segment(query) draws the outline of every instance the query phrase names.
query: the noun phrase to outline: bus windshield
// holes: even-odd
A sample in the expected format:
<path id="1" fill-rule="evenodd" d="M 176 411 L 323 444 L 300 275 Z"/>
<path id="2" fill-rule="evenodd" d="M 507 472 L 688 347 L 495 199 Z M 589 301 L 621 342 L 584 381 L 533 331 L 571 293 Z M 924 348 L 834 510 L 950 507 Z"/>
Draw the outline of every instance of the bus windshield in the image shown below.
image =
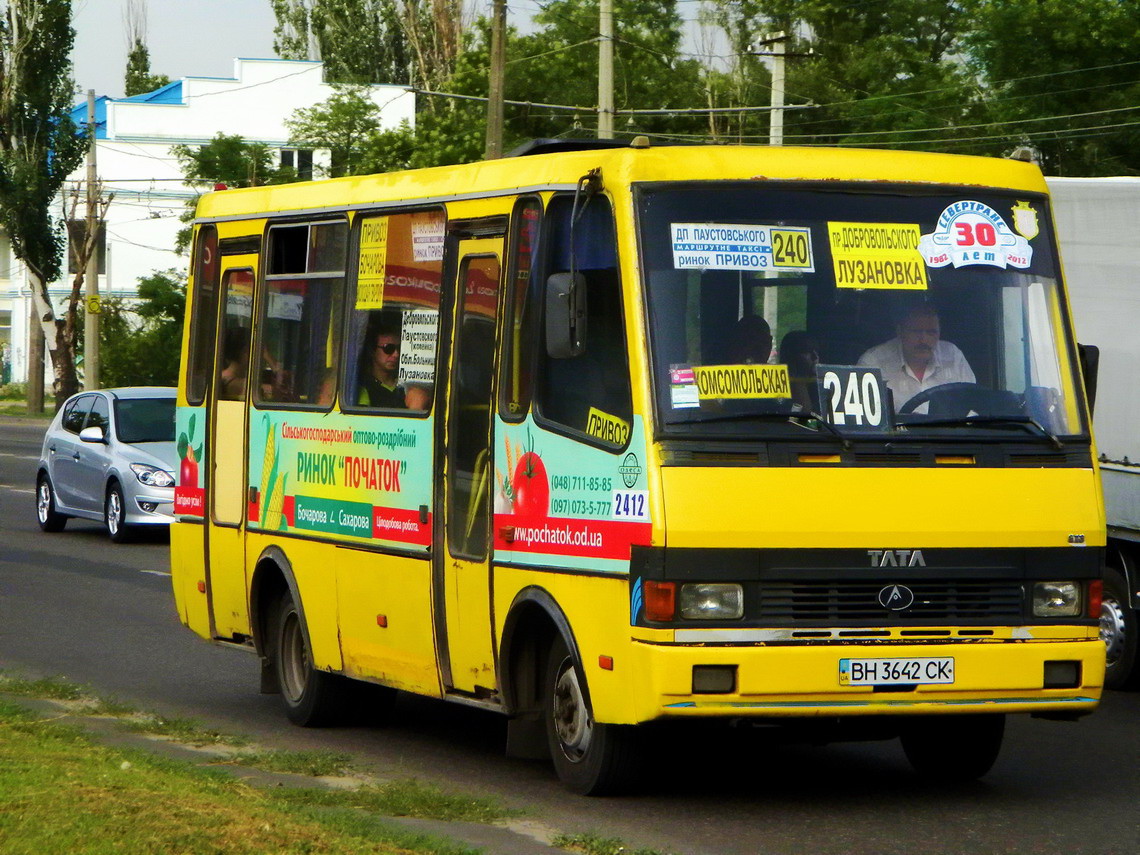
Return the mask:
<path id="1" fill-rule="evenodd" d="M 650 325 L 655 396 L 661 431 L 680 436 L 804 436 L 804 427 L 824 421 L 841 435 L 941 436 L 1017 429 L 1051 439 L 1084 432 L 1073 362 L 1067 340 L 1047 200 L 1035 194 L 961 188 L 857 186 L 803 188 L 751 182 L 690 183 L 638 187 L 637 206 Z"/>

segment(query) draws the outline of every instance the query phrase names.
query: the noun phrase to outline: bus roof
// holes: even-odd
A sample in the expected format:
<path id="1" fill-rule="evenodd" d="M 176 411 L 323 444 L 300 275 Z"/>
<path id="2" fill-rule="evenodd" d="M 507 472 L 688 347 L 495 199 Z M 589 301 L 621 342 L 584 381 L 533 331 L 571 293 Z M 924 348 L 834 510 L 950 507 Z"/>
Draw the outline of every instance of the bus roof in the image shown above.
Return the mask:
<path id="1" fill-rule="evenodd" d="M 424 200 L 443 200 L 573 187 L 583 174 L 599 166 L 608 186 L 657 181 L 722 180 L 780 180 L 924 183 L 1003 188 L 1036 193 L 1048 192 L 1038 166 L 1018 160 L 904 151 L 804 147 L 726 146 L 689 146 L 611 147 L 537 154 L 467 164 L 208 193 L 198 203 L 198 218 L 208 220 Z"/>

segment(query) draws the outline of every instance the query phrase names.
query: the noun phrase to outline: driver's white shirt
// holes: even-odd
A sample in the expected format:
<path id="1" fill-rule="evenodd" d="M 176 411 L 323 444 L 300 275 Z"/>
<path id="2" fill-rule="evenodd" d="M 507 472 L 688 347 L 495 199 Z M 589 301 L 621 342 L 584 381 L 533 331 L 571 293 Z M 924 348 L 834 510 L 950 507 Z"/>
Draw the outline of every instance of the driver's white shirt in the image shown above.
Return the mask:
<path id="1" fill-rule="evenodd" d="M 940 339 L 935 346 L 933 358 L 920 380 L 904 360 L 901 341 L 896 338 L 869 349 L 859 359 L 858 365 L 879 368 L 885 383 L 892 390 L 895 411 L 921 391 L 945 384 L 959 382 L 976 383 L 976 377 L 958 346 Z"/>

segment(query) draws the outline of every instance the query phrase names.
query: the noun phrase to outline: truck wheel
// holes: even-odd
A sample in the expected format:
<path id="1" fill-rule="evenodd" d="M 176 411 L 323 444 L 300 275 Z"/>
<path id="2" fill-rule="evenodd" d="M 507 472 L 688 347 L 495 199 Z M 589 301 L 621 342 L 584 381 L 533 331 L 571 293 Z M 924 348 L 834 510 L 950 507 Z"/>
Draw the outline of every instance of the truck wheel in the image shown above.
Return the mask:
<path id="1" fill-rule="evenodd" d="M 1130 605 L 1129 592 L 1122 574 L 1115 568 L 1109 567 L 1105 570 L 1100 622 L 1100 635 L 1106 646 L 1106 664 L 1105 687 L 1111 689 L 1122 689 L 1136 685 L 1137 633 L 1137 615 Z"/>
<path id="2" fill-rule="evenodd" d="M 908 722 L 901 732 L 902 746 L 909 761 L 920 776 L 947 782 L 967 782 L 982 777 L 991 769 L 999 753 L 1004 733 L 1005 716 L 1001 714 L 980 714 L 973 715 L 922 716 Z"/>
<path id="3" fill-rule="evenodd" d="M 332 724 L 339 720 L 344 711 L 347 692 L 347 680 L 343 677 L 318 670 L 313 667 L 306 629 L 299 609 L 290 594 L 285 593 L 279 601 L 271 623 L 273 660 L 287 716 L 292 723 L 305 727 L 317 727 Z"/>
<path id="4" fill-rule="evenodd" d="M 544 686 L 544 714 L 548 745 L 556 772 L 563 785 L 572 792 L 582 795 L 611 795 L 626 791 L 637 781 L 639 769 L 639 756 L 633 727 L 596 723 L 585 690 L 585 681 L 564 640 L 559 636 L 551 649 Z"/>

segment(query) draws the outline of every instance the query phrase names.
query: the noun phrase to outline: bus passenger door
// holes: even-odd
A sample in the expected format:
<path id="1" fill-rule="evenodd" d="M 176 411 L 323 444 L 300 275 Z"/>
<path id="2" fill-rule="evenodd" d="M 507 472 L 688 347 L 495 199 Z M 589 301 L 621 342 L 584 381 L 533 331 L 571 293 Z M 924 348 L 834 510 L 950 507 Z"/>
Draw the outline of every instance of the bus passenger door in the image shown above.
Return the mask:
<path id="1" fill-rule="evenodd" d="M 435 554 L 435 606 L 441 665 L 446 686 L 483 697 L 496 691 L 495 657 L 492 639 L 491 514 L 495 472 L 491 441 L 496 317 L 500 280 L 502 237 L 460 241 L 443 453 L 437 456 L 444 469 L 442 549 L 437 536 Z"/>
<path id="2" fill-rule="evenodd" d="M 253 363 L 250 357 L 255 256 L 223 256 L 219 334 L 214 377 L 214 404 L 210 426 L 209 489 L 208 509 L 209 519 L 207 566 L 206 572 L 214 637 L 225 638 L 250 633 L 245 576 L 244 540 L 246 509 L 246 461 L 248 409 L 251 390 L 248 375 Z"/>

